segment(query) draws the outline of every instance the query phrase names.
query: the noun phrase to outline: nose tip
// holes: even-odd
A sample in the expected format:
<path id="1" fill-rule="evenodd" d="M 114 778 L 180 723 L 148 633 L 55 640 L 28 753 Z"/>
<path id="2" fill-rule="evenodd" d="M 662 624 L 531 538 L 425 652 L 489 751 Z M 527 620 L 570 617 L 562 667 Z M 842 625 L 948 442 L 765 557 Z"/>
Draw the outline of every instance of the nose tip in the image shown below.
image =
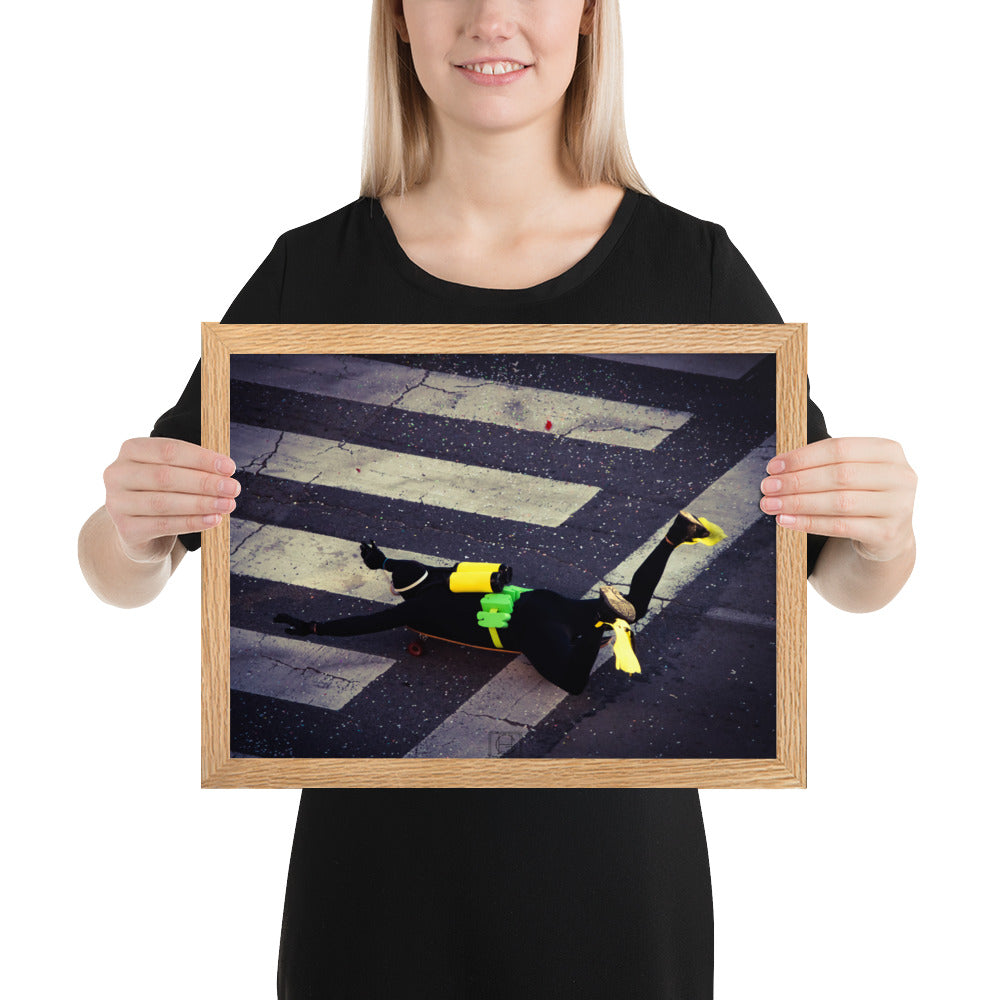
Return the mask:
<path id="1" fill-rule="evenodd" d="M 488 41 L 493 39 L 510 37 L 516 30 L 510 11 L 511 3 L 497 0 L 482 0 L 473 6 L 465 32 L 471 37 Z"/>

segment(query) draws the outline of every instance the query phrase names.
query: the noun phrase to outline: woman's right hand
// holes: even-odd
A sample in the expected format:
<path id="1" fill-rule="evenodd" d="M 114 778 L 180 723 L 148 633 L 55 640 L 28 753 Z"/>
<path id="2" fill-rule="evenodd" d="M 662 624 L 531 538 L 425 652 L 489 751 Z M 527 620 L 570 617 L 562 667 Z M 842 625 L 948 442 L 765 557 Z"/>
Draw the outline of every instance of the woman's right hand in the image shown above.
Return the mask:
<path id="1" fill-rule="evenodd" d="M 154 562 L 169 555 L 178 534 L 207 530 L 219 524 L 223 516 L 233 512 L 240 485 L 233 477 L 236 467 L 232 458 L 188 442 L 170 438 L 135 438 L 124 443 L 116 460 L 105 469 L 106 508 L 118 534 L 122 549 L 128 558 L 136 562 Z"/>

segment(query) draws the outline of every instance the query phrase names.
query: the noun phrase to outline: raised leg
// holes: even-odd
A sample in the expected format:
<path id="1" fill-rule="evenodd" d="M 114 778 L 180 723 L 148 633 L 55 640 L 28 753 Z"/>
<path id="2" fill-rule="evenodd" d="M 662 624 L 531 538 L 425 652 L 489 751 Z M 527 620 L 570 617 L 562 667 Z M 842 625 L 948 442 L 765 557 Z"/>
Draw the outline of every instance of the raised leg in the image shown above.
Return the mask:
<path id="1" fill-rule="evenodd" d="M 677 545 L 686 543 L 693 539 L 706 537 L 709 533 L 707 529 L 686 512 L 681 512 L 677 516 L 664 538 L 637 569 L 633 576 L 627 597 L 635 608 L 637 620 L 645 615 L 648 610 L 650 600 L 665 570 L 667 562 Z"/>

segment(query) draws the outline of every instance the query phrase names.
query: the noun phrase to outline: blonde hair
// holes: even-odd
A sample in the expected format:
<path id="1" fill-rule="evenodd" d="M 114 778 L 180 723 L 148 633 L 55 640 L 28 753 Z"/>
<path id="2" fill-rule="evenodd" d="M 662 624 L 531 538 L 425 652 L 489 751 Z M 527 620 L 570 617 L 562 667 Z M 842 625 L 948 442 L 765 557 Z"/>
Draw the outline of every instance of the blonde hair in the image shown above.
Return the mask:
<path id="1" fill-rule="evenodd" d="M 409 48 L 397 32 L 391 0 L 374 0 L 369 45 L 369 76 L 361 190 L 362 196 L 377 198 L 401 193 L 427 179 L 431 161 L 431 128 L 428 99 L 418 80 Z M 618 0 L 595 0 L 593 32 L 580 36 L 577 66 L 564 100 L 564 141 L 582 187 L 604 182 L 649 194 L 630 156 L 625 128 L 623 98 L 623 52 Z"/>

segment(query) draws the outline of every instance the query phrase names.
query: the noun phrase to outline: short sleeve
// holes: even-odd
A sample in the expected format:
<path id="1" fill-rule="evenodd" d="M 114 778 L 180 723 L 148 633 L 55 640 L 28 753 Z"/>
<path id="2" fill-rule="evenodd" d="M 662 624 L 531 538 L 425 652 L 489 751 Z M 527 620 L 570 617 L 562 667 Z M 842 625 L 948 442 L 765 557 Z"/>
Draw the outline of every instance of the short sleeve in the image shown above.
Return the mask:
<path id="1" fill-rule="evenodd" d="M 720 324 L 766 324 L 782 322 L 779 312 L 765 289 L 740 252 L 733 244 L 725 230 L 720 226 L 712 225 L 712 262 L 709 322 Z"/>
<path id="2" fill-rule="evenodd" d="M 221 322 L 225 324 L 260 324 L 281 322 L 282 300 L 287 256 L 286 238 L 283 234 L 275 243 L 271 251 L 249 280 L 228 309 Z"/>
<path id="3" fill-rule="evenodd" d="M 284 235 L 277 240 L 269 254 L 254 273 L 223 316 L 222 323 L 251 324 L 280 322 L 286 253 Z M 175 438 L 201 445 L 201 365 L 199 360 L 177 403 L 156 420 L 150 436 Z M 179 535 L 181 543 L 191 552 L 201 547 L 201 533 L 189 533 Z"/>

